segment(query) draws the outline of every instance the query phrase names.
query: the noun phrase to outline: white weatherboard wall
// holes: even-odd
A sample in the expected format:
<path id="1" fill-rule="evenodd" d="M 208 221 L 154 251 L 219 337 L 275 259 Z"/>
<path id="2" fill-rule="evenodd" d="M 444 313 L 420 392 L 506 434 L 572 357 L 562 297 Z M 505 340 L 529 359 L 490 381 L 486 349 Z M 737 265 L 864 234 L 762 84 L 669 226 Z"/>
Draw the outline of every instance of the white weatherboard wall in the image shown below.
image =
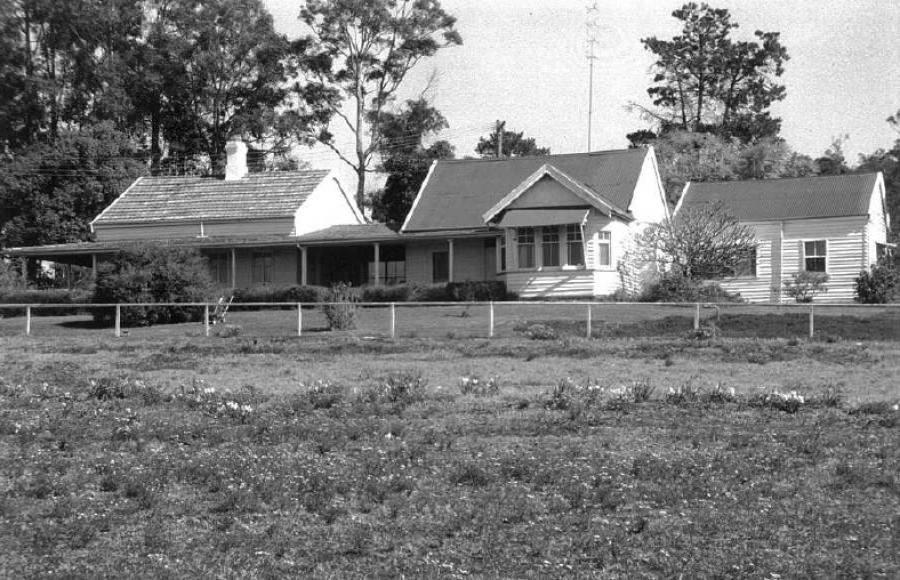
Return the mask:
<path id="1" fill-rule="evenodd" d="M 493 261 L 488 259 L 484 239 L 480 238 L 471 239 L 453 239 L 453 264 L 452 281 L 457 282 L 492 280 L 496 279 L 496 272 L 488 271 L 488 267 Z M 407 281 L 411 284 L 433 284 L 433 252 L 449 252 L 449 240 L 430 240 L 426 241 L 409 241 L 406 248 L 406 273 Z"/>
<path id="2" fill-rule="evenodd" d="M 725 280 L 722 285 L 727 290 L 740 293 L 741 297 L 751 302 L 781 301 L 790 300 L 783 292 L 784 281 L 804 270 L 804 241 L 826 240 L 826 272 L 829 277 L 827 292 L 814 298 L 814 302 L 852 302 L 855 297 L 855 280 L 861 271 L 869 268 L 875 239 L 883 239 L 883 232 L 873 231 L 868 216 L 853 217 L 789 220 L 782 222 L 767 222 L 747 223 L 755 230 L 759 244 L 757 248 L 757 274 L 755 278 L 744 277 Z"/>
<path id="3" fill-rule="evenodd" d="M 341 189 L 336 180 L 329 174 L 310 194 L 295 214 L 294 221 L 294 235 L 300 235 L 338 225 L 359 224 L 364 222 L 350 204 L 350 201 Z"/>

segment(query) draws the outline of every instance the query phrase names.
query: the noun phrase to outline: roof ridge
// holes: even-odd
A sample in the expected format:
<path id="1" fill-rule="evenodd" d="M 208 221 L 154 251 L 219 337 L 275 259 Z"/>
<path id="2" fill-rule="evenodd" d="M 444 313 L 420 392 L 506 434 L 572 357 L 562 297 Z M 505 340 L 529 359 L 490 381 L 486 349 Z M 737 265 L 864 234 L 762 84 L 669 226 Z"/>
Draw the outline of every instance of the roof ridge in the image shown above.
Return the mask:
<path id="1" fill-rule="evenodd" d="M 475 163 L 527 161 L 525 160 L 546 159 L 569 157 L 584 157 L 637 152 L 646 152 L 645 148 L 627 148 L 623 149 L 617 149 L 575 153 L 569 153 L 521 156 L 498 158 L 491 157 L 487 158 L 441 159 L 436 161 L 444 163 L 465 163 L 470 162 Z"/>
<path id="2" fill-rule="evenodd" d="M 849 173 L 833 175 L 817 175 L 789 177 L 775 177 L 751 179 L 730 180 L 708 181 L 690 181 L 690 186 L 701 185 L 715 185 L 745 183 L 763 183 L 810 180 L 823 180 L 837 178 L 847 178 L 854 177 L 858 178 L 867 177 L 873 177 L 877 176 L 878 172 L 866 172 L 864 173 Z"/>

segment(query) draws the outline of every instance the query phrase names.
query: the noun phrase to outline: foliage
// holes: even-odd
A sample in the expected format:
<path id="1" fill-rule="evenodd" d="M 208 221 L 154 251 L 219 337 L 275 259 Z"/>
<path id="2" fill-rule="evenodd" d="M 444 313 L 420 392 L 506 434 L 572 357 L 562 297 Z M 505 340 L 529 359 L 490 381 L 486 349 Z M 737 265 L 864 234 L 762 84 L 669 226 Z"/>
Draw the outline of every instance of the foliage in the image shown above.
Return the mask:
<path id="1" fill-rule="evenodd" d="M 446 120 L 423 96 L 416 100 L 408 100 L 400 112 L 385 112 L 382 116 L 382 129 L 383 139 L 379 148 L 382 159 L 381 170 L 389 174 L 383 190 L 374 194 L 371 200 L 373 219 L 391 224 L 402 224 L 433 162 L 439 159 L 449 159 L 454 157 L 453 145 L 446 141 L 437 141 L 426 147 L 422 141 L 448 127 Z"/>
<path id="2" fill-rule="evenodd" d="M 61 131 L 56 141 L 34 145 L 4 161 L 0 161 L 0 206 L 4 207 L 0 221 L 0 246 L 23 246 L 85 241 L 92 239 L 89 223 L 123 191 L 146 168 L 134 157 L 136 152 L 127 135 L 118 131 L 108 122 L 80 131 Z"/>
<path id="3" fill-rule="evenodd" d="M 856 301 L 867 304 L 884 304 L 893 301 L 900 285 L 900 273 L 891 261 L 882 260 L 867 270 L 861 271 L 859 275 L 855 280 L 856 288 Z"/>
<path id="4" fill-rule="evenodd" d="M 381 396 L 388 402 L 402 408 L 414 403 L 422 401 L 425 396 L 425 392 L 428 382 L 421 372 L 413 370 L 402 370 L 388 375 L 381 384 Z"/>
<path id="5" fill-rule="evenodd" d="M 789 59 L 786 49 L 781 45 L 779 33 L 755 31 L 756 41 L 736 41 L 731 38 L 731 31 L 738 27 L 727 10 L 689 2 L 671 14 L 683 23 L 682 33 L 668 41 L 654 37 L 642 39 L 643 46 L 655 56 L 653 86 L 647 90 L 657 110 L 644 110 L 665 131 L 676 128 L 692 131 L 713 132 L 725 137 L 736 137 L 745 142 L 778 135 L 781 120 L 770 116 L 769 106 L 785 97 L 785 88 L 775 81 L 783 72 L 783 63 Z"/>
<path id="6" fill-rule="evenodd" d="M 476 375 L 469 375 L 459 378 L 459 389 L 461 394 L 466 395 L 473 395 L 477 397 L 496 396 L 499 392 L 500 379 L 495 376 L 490 376 L 486 379 L 482 379 Z"/>
<path id="7" fill-rule="evenodd" d="M 212 293 L 212 284 L 206 262 L 196 250 L 152 245 L 148 245 L 128 250 L 120 251 L 98 267 L 93 302 L 99 304 L 130 303 L 154 303 L 197 302 L 209 299 Z M 138 326 L 161 323 L 174 323 L 199 320 L 202 309 L 176 306 L 143 306 L 121 308 L 122 326 Z M 95 320 L 108 324 L 114 315 L 109 308 L 95 308 L 94 313 Z"/>
<path id="8" fill-rule="evenodd" d="M 321 302 L 328 294 L 328 288 L 316 286 L 296 286 L 263 285 L 250 287 L 233 289 L 234 303 L 249 302 L 281 302 L 312 303 Z"/>
<path id="9" fill-rule="evenodd" d="M 506 122 L 497 121 L 496 130 L 485 137 L 480 137 L 474 151 L 484 158 L 497 158 L 498 140 L 502 134 L 502 146 L 501 157 L 507 157 L 545 156 L 550 154 L 550 148 L 537 146 L 535 139 L 524 137 L 524 133 L 505 129 Z"/>
<path id="10" fill-rule="evenodd" d="M 726 291 L 719 284 L 714 282 L 689 279 L 675 272 L 669 272 L 656 279 L 648 282 L 637 299 L 642 302 L 741 302 L 742 300 L 739 294 Z"/>
<path id="11" fill-rule="evenodd" d="M 328 321 L 330 330 L 348 330 L 356 327 L 357 303 L 359 300 L 359 295 L 353 287 L 346 283 L 341 282 L 333 285 L 329 291 L 325 299 L 326 303 L 323 307 L 323 311 Z"/>
<path id="12" fill-rule="evenodd" d="M 792 298 L 799 303 L 811 303 L 817 295 L 824 293 L 828 291 L 827 284 L 829 277 L 825 272 L 819 272 L 804 271 L 792 274 L 790 278 L 784 281 L 784 291 L 788 297 Z"/>
<path id="13" fill-rule="evenodd" d="M 91 291 L 80 289 L 71 291 L 61 289 L 45 290 L 13 289 L 7 290 L 0 289 L 0 304 L 50 304 L 54 305 L 85 304 L 91 301 Z M 79 311 L 76 307 L 69 308 L 61 307 L 59 308 L 38 308 L 32 310 L 32 316 L 60 316 L 73 314 Z M 7 309 L 0 308 L 0 316 L 24 316 L 25 312 L 23 308 Z"/>
<path id="14" fill-rule="evenodd" d="M 510 299 L 507 291 L 505 282 L 501 281 L 467 281 L 461 282 L 450 282 L 446 284 L 446 293 L 449 301 L 464 301 L 468 302 L 473 301 L 481 302 L 492 301 L 500 301 Z"/>
<path id="15" fill-rule="evenodd" d="M 660 224 L 650 225 L 641 236 L 640 245 L 648 261 L 658 261 L 661 270 L 689 281 L 720 278 L 730 274 L 754 250 L 756 242 L 753 230 L 748 226 L 742 224 L 720 204 L 703 204 L 695 207 L 683 208 L 672 218 Z"/>
<path id="16" fill-rule="evenodd" d="M 524 330 L 524 335 L 533 340 L 554 340 L 558 338 L 558 334 L 552 326 L 537 323 L 530 325 Z"/>
<path id="17" fill-rule="evenodd" d="M 331 148 L 340 158 L 354 169 L 358 178 L 356 200 L 361 210 L 364 206 L 366 176 L 376 155 L 384 152 L 386 113 L 407 74 L 421 59 L 432 56 L 441 48 L 461 44 L 462 40 L 455 28 L 455 18 L 445 12 L 437 0 L 422 0 L 398 2 L 391 0 L 308 0 L 299 14 L 311 35 L 295 44 L 300 64 L 307 76 L 307 84 L 298 88 L 304 100 L 322 104 L 322 114 L 313 119 L 319 142 Z M 336 116 L 355 136 L 355 146 L 352 154 L 338 147 L 330 127 L 332 116 Z M 345 98 L 352 102 L 349 109 L 343 105 Z"/>

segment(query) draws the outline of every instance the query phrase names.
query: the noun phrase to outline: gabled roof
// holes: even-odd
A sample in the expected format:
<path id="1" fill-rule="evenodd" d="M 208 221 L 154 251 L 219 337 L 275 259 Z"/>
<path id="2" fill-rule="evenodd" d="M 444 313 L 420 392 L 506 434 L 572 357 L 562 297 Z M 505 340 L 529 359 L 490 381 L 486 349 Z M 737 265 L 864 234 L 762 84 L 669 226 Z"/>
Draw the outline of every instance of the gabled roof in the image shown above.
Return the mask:
<path id="1" fill-rule="evenodd" d="M 141 177 L 91 223 L 93 224 L 123 224 L 156 223 L 166 221 L 182 221 L 281 218 L 291 218 L 314 190 L 328 175 L 328 170 L 306 170 L 302 171 L 251 174 L 239 180 L 227 181 L 220 178 L 194 177 Z"/>
<path id="2" fill-rule="evenodd" d="M 675 211 L 708 203 L 721 202 L 729 212 L 742 221 L 758 221 L 813 218 L 864 216 L 869 213 L 871 196 L 878 179 L 878 173 L 723 182 L 688 183 Z"/>
<path id="3" fill-rule="evenodd" d="M 518 158 L 475 160 L 443 160 L 435 162 L 424 183 L 403 228 L 403 232 L 485 227 L 484 215 L 545 165 L 550 165 L 582 189 L 588 191 L 622 213 L 629 211 L 632 198 L 648 149 L 636 149 Z"/>

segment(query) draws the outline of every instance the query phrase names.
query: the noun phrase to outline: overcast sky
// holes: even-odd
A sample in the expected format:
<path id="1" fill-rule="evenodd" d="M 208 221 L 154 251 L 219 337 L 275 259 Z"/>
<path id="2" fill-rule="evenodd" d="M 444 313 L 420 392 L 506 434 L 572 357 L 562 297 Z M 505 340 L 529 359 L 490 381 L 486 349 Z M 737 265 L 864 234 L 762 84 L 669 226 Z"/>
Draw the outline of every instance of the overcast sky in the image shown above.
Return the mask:
<path id="1" fill-rule="evenodd" d="M 579 152 L 587 149 L 588 63 L 586 56 L 586 0 L 443 0 L 444 9 L 458 18 L 457 27 L 464 45 L 440 51 L 436 57 L 422 61 L 406 82 L 402 98 L 414 97 L 424 89 L 431 74 L 438 79 L 427 95 L 451 124 L 445 135 L 456 147 L 457 156 L 471 155 L 478 139 L 496 119 L 507 120 L 507 128 L 524 132 L 555 153 Z M 749 38 L 755 30 L 778 31 L 791 58 L 781 79 L 787 90 L 787 98 L 772 109 L 782 120 L 782 135 L 795 150 L 816 157 L 838 136 L 849 135 L 844 147 L 852 164 L 860 153 L 890 147 L 898 136 L 885 121 L 900 108 L 900 0 L 729 0 L 710 3 L 716 8 L 729 8 L 740 38 Z M 628 110 L 629 101 L 650 105 L 646 90 L 651 83 L 652 55 L 645 50 L 639 39 L 652 36 L 668 39 L 680 33 L 680 22 L 670 14 L 685 2 L 665 0 L 598 0 L 599 28 L 594 74 L 592 150 L 627 147 L 626 133 L 647 127 L 638 114 Z M 264 0 L 275 19 L 277 29 L 294 38 L 303 32 L 298 19 L 300 0 Z"/>

